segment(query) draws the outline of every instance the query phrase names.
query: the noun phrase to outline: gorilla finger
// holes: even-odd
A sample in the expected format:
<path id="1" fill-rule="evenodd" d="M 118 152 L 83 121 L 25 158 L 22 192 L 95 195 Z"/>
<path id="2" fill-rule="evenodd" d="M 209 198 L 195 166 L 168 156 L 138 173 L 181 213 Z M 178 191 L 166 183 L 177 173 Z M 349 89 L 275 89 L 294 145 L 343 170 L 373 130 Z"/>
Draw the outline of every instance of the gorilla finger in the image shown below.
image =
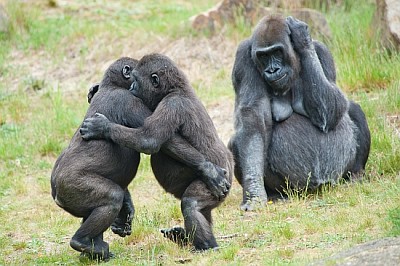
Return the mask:
<path id="1" fill-rule="evenodd" d="M 225 187 L 223 188 L 230 189 L 231 185 L 231 183 L 226 180 L 224 180 L 223 186 Z"/>
<path id="2" fill-rule="evenodd" d="M 94 117 L 99 118 L 107 119 L 108 120 L 106 116 L 100 113 L 95 113 Z"/>
<path id="3" fill-rule="evenodd" d="M 287 22 L 289 23 L 293 22 L 294 18 L 292 16 L 288 16 L 286 19 Z"/>
<path id="4" fill-rule="evenodd" d="M 221 168 L 223 173 L 226 178 L 227 175 L 227 170 L 225 168 Z"/>

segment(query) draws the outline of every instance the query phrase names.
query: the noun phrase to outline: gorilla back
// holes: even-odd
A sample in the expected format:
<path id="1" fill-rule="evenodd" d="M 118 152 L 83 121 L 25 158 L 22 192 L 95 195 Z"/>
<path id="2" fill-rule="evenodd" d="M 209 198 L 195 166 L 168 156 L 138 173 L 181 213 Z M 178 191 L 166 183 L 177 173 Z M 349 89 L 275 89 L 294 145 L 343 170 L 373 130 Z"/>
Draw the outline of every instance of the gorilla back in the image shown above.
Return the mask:
<path id="1" fill-rule="evenodd" d="M 77 129 L 68 146 L 57 159 L 51 175 L 52 196 L 57 204 L 72 215 L 83 218 L 82 224 L 70 241 L 70 246 L 94 259 L 100 259 L 107 260 L 110 256 L 108 244 L 103 241 L 103 232 L 111 225 L 114 232 L 122 236 L 130 234 L 130 225 L 134 211 L 130 195 L 127 189 L 128 185 L 135 176 L 140 159 L 138 152 L 116 144 L 102 140 L 97 140 L 90 142 L 84 141 Z M 146 109 L 140 108 L 140 101 L 128 91 L 131 82 L 129 74 L 132 68 L 136 65 L 137 61 L 129 58 L 121 58 L 115 62 L 108 68 L 99 87 L 99 91 L 95 94 L 85 117 L 89 117 L 98 112 L 106 113 L 113 121 L 131 126 L 139 126 L 144 118 L 151 113 Z M 132 112 L 136 112 L 137 116 L 126 116 Z"/>

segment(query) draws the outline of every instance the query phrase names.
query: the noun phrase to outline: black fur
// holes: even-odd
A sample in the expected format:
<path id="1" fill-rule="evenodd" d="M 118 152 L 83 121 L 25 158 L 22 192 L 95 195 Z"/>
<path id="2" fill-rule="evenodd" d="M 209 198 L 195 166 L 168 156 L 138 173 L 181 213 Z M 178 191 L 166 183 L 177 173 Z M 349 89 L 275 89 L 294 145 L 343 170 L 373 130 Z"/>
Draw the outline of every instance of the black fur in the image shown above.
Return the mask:
<path id="1" fill-rule="evenodd" d="M 232 80 L 236 95 L 235 106 L 235 135 L 230 139 L 229 147 L 233 153 L 235 161 L 235 175 L 243 188 L 243 196 L 242 209 L 247 210 L 254 208 L 254 202 L 265 203 L 268 197 L 284 194 L 285 187 L 292 187 L 312 190 L 325 183 L 335 183 L 341 176 L 358 176 L 363 173 L 370 149 L 370 134 L 364 113 L 358 105 L 349 101 L 335 84 L 336 74 L 333 58 L 327 47 L 322 43 L 312 40 L 309 34 L 307 24 L 290 17 L 285 19 L 279 16 L 264 17 L 257 26 L 251 38 L 244 40 L 238 47 L 232 75 Z"/>
<path id="2" fill-rule="evenodd" d="M 139 152 L 114 143 L 103 140 L 97 140 L 88 142 L 83 140 L 80 133 L 76 131 L 69 145 L 62 153 L 56 161 L 51 177 L 52 195 L 58 205 L 73 215 L 84 219 L 81 226 L 72 238 L 70 244 L 75 250 L 80 251 L 92 258 L 106 260 L 110 257 L 109 247 L 107 243 L 103 241 L 103 233 L 110 225 L 113 232 L 123 237 L 131 234 L 131 224 L 134 213 L 134 207 L 127 186 L 135 176 L 140 159 Z M 139 127 L 143 125 L 145 118 L 151 115 L 151 111 L 136 97 L 128 90 L 133 81 L 132 71 L 136 66 L 138 61 L 130 58 L 121 58 L 112 64 L 106 72 L 101 83 L 93 86 L 88 92 L 88 100 L 91 104 L 85 118 L 93 116 L 97 111 L 106 114 L 111 121 L 131 127 Z M 162 151 L 172 156 L 184 166 L 195 171 L 204 178 L 209 178 L 215 180 L 216 193 L 223 193 L 225 188 L 216 187 L 225 181 L 225 170 L 205 160 L 204 156 L 196 150 L 182 137 L 176 135 L 163 145 Z M 191 154 L 191 158 L 187 158 L 185 153 Z"/>
<path id="3" fill-rule="evenodd" d="M 218 247 L 212 229 L 211 210 L 221 204 L 228 192 L 232 181 L 232 172 L 233 164 L 232 155 L 219 138 L 211 119 L 195 94 L 183 72 L 167 57 L 159 54 L 153 54 L 142 57 L 133 73 L 135 80 L 130 88 L 133 94 L 143 100 L 144 104 L 154 113 L 146 119 L 143 126 L 137 129 L 129 128 L 109 120 L 104 115 L 98 114 L 92 118 L 86 119 L 81 128 L 82 138 L 88 139 L 104 138 L 137 151 L 152 154 L 151 161 L 154 174 L 161 185 L 165 190 L 181 200 L 181 207 L 185 224 L 185 228 L 176 227 L 171 229 L 162 230 L 164 236 L 181 244 L 192 243 L 196 250 L 203 250 Z M 214 178 L 204 178 L 197 171 L 183 165 L 174 157 L 159 150 L 165 142 L 171 138 L 176 132 L 185 139 L 209 161 L 222 168 L 226 169 L 226 175 L 223 184 Z M 223 189 L 221 195 L 216 195 L 211 188 L 215 186 L 216 180 Z M 191 152 L 182 151 L 182 155 L 189 160 L 193 159 Z"/>

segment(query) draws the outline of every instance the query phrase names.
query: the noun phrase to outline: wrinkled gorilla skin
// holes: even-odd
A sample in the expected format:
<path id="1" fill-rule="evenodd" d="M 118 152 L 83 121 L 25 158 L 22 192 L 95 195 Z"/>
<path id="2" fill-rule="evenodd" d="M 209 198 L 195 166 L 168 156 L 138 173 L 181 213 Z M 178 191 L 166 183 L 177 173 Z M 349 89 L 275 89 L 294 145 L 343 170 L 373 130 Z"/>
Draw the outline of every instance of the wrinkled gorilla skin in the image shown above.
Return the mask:
<path id="1" fill-rule="evenodd" d="M 233 160 L 232 155 L 219 138 L 213 123 L 206 110 L 197 97 L 183 72 L 168 57 L 158 54 L 151 54 L 143 57 L 139 62 L 133 73 L 135 80 L 130 88 L 133 94 L 143 100 L 144 104 L 153 112 L 144 122 L 143 126 L 139 128 L 129 128 L 110 121 L 103 115 L 99 114 L 85 120 L 81 128 L 82 137 L 87 140 L 92 139 L 104 138 L 137 151 L 151 154 L 151 164 L 155 177 L 165 190 L 181 200 L 181 208 L 184 219 L 185 228 L 177 227 L 161 230 L 165 237 L 179 244 L 191 244 L 197 250 L 213 249 L 218 247 L 215 237 L 212 231 L 212 222 L 211 211 L 222 203 L 230 189 L 233 173 Z M 170 138 L 176 132 L 185 139 L 209 161 L 226 170 L 223 194 L 217 195 L 212 192 L 210 182 L 215 182 L 211 179 L 200 178 L 197 171 L 184 166 L 173 157 L 159 151 L 162 144 Z M 190 154 L 185 151 L 187 157 L 192 158 Z"/>
<path id="2" fill-rule="evenodd" d="M 72 215 L 83 218 L 82 224 L 70 241 L 71 247 L 93 259 L 102 260 L 108 260 L 110 255 L 108 243 L 103 241 L 103 233 L 110 225 L 113 232 L 123 237 L 131 234 L 131 224 L 134 213 L 134 207 L 127 187 L 136 174 L 140 159 L 139 153 L 133 150 L 111 142 L 99 140 L 89 142 L 82 140 L 80 133 L 76 131 L 69 145 L 57 159 L 51 175 L 52 196 L 57 204 Z M 125 57 L 118 60 L 111 65 L 105 73 L 102 82 L 93 86 L 88 92 L 88 100 L 91 104 L 85 117 L 92 117 L 97 111 L 106 114 L 113 121 L 131 127 L 142 127 L 145 118 L 151 115 L 151 111 L 136 97 L 129 91 L 133 78 L 131 71 L 137 64 L 137 60 Z M 182 163 L 194 169 L 203 175 L 218 180 L 225 180 L 224 170 L 206 161 L 202 155 L 179 136 L 175 136 L 161 148 L 165 153 L 170 154 Z M 192 152 L 194 159 L 188 160 L 183 151 Z"/>
<path id="3" fill-rule="evenodd" d="M 244 210 L 252 210 L 257 202 L 264 204 L 269 197 L 273 198 L 285 194 L 285 189 L 290 188 L 313 190 L 326 183 L 336 183 L 340 177 L 356 179 L 362 176 L 368 158 L 370 146 L 370 133 L 365 116 L 359 105 L 347 99 L 336 85 L 336 73 L 333 57 L 325 45 L 310 38 L 307 24 L 291 17 L 285 19 L 279 16 L 264 17 L 259 23 L 251 37 L 241 42 L 237 50 L 232 76 L 233 85 L 235 90 L 235 133 L 228 145 L 233 154 L 235 162 L 235 176 L 243 188 L 243 201 L 240 207 Z"/>

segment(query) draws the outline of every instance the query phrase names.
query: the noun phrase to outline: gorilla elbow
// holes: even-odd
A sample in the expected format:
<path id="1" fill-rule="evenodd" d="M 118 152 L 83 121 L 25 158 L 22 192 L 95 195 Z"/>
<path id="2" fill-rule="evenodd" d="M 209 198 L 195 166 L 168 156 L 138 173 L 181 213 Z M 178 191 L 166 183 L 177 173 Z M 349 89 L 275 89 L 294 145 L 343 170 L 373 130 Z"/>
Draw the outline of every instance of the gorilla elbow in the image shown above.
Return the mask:
<path id="1" fill-rule="evenodd" d="M 161 146 L 157 141 L 155 138 L 144 138 L 143 140 L 142 138 L 140 145 L 139 143 L 140 149 L 139 147 L 138 152 L 144 153 L 149 155 L 157 153 L 160 150 Z"/>

